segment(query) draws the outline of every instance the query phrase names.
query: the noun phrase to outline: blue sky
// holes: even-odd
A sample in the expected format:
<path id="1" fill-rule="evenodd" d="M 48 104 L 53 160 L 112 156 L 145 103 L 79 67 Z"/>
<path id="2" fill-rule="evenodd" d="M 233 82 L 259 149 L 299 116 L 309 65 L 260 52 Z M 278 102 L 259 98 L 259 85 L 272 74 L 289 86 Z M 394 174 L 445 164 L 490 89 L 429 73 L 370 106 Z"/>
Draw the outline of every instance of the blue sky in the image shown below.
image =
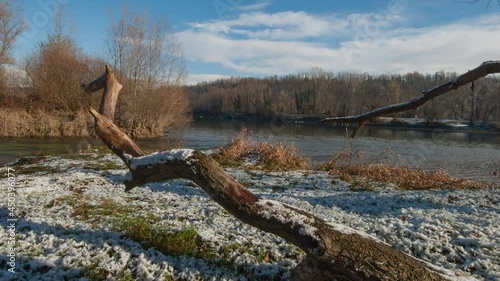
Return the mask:
<path id="1" fill-rule="evenodd" d="M 500 8 L 495 1 L 487 9 L 487 0 L 483 0 L 473 5 L 454 0 L 328 1 L 264 0 L 202 0 L 166 1 L 144 0 L 140 1 L 54 0 L 21 0 L 22 13 L 29 26 L 18 42 L 15 55 L 19 62 L 39 42 L 45 39 L 53 18 L 55 3 L 62 4 L 70 24 L 73 37 L 88 54 L 103 55 L 105 47 L 105 38 L 112 21 L 111 14 L 118 15 L 122 7 L 127 6 L 133 12 L 146 12 L 152 17 L 167 17 L 176 36 L 181 42 L 187 65 L 189 84 L 226 76 L 250 76 L 259 77 L 304 72 L 316 67 L 329 71 L 353 71 L 375 73 L 403 73 L 417 71 L 430 73 L 441 70 L 463 72 L 478 65 L 483 61 L 500 59 Z"/>

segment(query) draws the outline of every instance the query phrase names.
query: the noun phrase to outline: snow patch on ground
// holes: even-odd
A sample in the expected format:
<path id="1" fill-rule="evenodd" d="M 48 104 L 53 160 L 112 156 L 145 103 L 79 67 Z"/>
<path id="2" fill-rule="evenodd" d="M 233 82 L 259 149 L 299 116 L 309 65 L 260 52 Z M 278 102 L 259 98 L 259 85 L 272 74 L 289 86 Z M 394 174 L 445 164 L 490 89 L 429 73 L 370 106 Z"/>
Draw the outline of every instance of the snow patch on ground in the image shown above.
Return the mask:
<path id="1" fill-rule="evenodd" d="M 58 280 L 83 278 L 86 268 L 96 266 L 109 272 L 110 280 L 115 280 L 119 274 L 128 271 L 140 280 L 157 280 L 166 276 L 183 280 L 290 280 L 290 270 L 298 264 L 304 256 L 298 249 L 277 236 L 260 231 L 237 220 L 222 209 L 188 180 L 175 180 L 145 185 L 125 194 L 123 183 L 127 170 L 91 168 L 104 161 L 123 166 L 120 159 L 112 155 L 89 155 L 91 159 L 77 160 L 60 157 L 48 157 L 41 163 L 26 165 L 18 168 L 16 180 L 17 189 L 16 200 L 19 219 L 16 226 L 16 252 L 17 256 L 16 275 L 12 276 L 5 270 L 0 271 L 0 280 Z M 277 208 L 285 204 L 300 208 L 340 227 L 346 227 L 365 232 L 411 255 L 437 266 L 454 271 L 459 269 L 470 273 L 479 280 L 500 280 L 500 195 L 498 189 L 406 191 L 396 190 L 390 185 L 371 191 L 363 191 L 322 172 L 267 173 L 234 169 L 226 169 L 230 174 L 262 198 L 261 203 L 271 202 Z M 230 245 L 242 245 L 231 253 L 229 265 L 191 257 L 168 256 L 153 248 L 148 249 L 99 221 L 81 219 L 73 215 L 75 210 L 65 201 L 65 197 L 86 201 L 94 207 L 103 197 L 132 208 L 140 215 L 154 214 L 162 219 L 155 224 L 175 232 L 192 226 L 202 239 L 221 249 Z M 55 168 L 59 171 L 23 174 L 23 170 L 38 165 Z M 6 248 L 8 231 L 4 227 L 0 231 L 0 247 Z M 0 217 L 6 218 L 8 214 L 7 201 L 3 199 L 0 203 Z M 7 198 L 7 188 L 1 188 L 1 198 Z M 171 157 L 189 157 L 185 151 Z M 262 260 L 263 253 L 268 253 L 270 261 Z M 7 257 L 2 254 L 2 267 L 6 268 L 4 261 Z"/>

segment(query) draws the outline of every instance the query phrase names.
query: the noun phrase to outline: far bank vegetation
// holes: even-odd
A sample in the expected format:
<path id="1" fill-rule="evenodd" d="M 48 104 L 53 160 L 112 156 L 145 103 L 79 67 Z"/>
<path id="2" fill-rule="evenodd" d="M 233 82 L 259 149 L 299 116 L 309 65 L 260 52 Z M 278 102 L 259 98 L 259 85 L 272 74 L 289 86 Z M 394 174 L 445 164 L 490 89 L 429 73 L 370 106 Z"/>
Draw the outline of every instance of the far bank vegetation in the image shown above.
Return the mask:
<path id="1" fill-rule="evenodd" d="M 303 117 L 325 117 L 357 115 L 385 105 L 399 103 L 419 96 L 423 90 L 431 88 L 456 77 L 458 73 L 446 73 L 442 71 L 431 74 L 424 74 L 416 72 L 401 74 L 379 74 L 339 72 L 329 72 L 316 67 L 310 71 L 294 75 L 276 76 L 261 78 L 248 78 L 236 77 L 220 79 L 216 81 L 200 83 L 187 88 L 191 101 L 193 112 L 202 115 L 229 117 L 250 116 L 294 118 Z M 430 123 L 442 119 L 453 119 L 476 125 L 490 124 L 500 129 L 500 91 L 499 82 L 496 77 L 489 76 L 476 81 L 473 91 L 468 87 L 461 87 L 447 95 L 440 96 L 416 110 L 411 110 L 397 114 L 393 117 L 413 118 L 418 117 Z"/>
<path id="2" fill-rule="evenodd" d="M 83 51 L 72 36 L 71 22 L 66 22 L 61 10 L 55 15 L 52 30 L 45 40 L 41 42 L 15 66 L 9 66 L 10 70 L 6 71 L 6 63 L 12 63 L 11 53 L 14 41 L 26 28 L 15 6 L 15 1 L 0 1 L 0 24 L 17 28 L 15 34 L 0 34 L 0 50 L 7 50 L 4 54 L 0 54 L 3 67 L 0 78 L 0 137 L 79 137 L 92 135 L 93 122 L 86 111 L 87 106 L 97 106 L 100 98 L 96 96 L 91 98 L 81 90 L 80 84 L 104 72 L 103 65 L 107 62 L 115 68 L 124 88 L 118 101 L 117 110 L 114 121 L 128 134 L 134 137 L 151 137 L 164 136 L 166 128 L 182 126 L 189 122 L 189 102 L 182 86 L 185 79 L 185 65 L 177 39 L 173 36 L 165 19 L 152 20 L 144 14 L 133 14 L 125 9 L 112 24 L 108 31 L 107 40 L 103 49 L 104 57 L 91 56 Z M 0 33 L 5 33 L 12 29 L 1 28 Z"/>

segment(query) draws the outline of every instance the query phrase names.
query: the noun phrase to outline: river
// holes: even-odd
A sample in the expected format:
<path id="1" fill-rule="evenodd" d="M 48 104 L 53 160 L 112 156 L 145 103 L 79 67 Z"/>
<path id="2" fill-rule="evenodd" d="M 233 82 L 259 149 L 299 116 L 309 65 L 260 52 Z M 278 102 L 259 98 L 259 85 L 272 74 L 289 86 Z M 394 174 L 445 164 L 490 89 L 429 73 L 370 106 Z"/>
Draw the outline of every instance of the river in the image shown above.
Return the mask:
<path id="1" fill-rule="evenodd" d="M 309 157 L 316 162 L 329 160 L 333 155 L 341 151 L 350 151 L 355 155 L 353 161 L 377 161 L 423 168 L 428 170 L 443 169 L 453 176 L 500 183 L 500 133 L 438 130 L 417 130 L 368 127 L 362 130 L 355 139 L 347 139 L 345 129 L 329 127 L 296 124 L 288 125 L 280 125 L 269 122 L 256 122 L 248 123 L 232 121 L 195 120 L 188 128 L 178 131 L 170 132 L 168 138 L 142 139 L 137 141 L 142 149 L 164 149 L 177 140 L 182 140 L 182 147 L 198 149 L 211 149 L 226 143 L 235 137 L 243 125 L 247 128 L 249 139 L 256 141 L 280 142 L 294 145 L 300 153 Z M 13 138 L 11 139 L 2 139 L 0 145 L 0 163 L 12 162 L 19 155 L 27 156 L 39 153 L 55 154 L 74 153 L 80 149 L 84 149 L 90 144 L 94 146 L 100 145 L 100 141 L 86 138 L 67 138 L 29 139 Z"/>

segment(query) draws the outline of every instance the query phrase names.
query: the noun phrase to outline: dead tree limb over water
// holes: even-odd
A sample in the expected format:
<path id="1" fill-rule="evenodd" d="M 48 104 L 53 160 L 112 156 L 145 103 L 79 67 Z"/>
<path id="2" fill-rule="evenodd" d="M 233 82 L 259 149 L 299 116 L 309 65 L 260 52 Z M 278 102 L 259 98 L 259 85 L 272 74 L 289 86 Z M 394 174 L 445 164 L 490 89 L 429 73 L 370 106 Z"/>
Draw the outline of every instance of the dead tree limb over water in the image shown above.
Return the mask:
<path id="1" fill-rule="evenodd" d="M 395 113 L 416 109 L 437 97 L 463 86 L 473 82 L 490 74 L 500 73 L 500 61 L 486 61 L 479 66 L 453 79 L 442 84 L 422 92 L 422 94 L 412 99 L 407 101 L 378 108 L 363 114 L 352 116 L 327 118 L 321 121 L 325 124 L 332 123 L 359 123 L 350 136 L 354 137 L 364 124 L 373 118 L 385 116 Z"/>

